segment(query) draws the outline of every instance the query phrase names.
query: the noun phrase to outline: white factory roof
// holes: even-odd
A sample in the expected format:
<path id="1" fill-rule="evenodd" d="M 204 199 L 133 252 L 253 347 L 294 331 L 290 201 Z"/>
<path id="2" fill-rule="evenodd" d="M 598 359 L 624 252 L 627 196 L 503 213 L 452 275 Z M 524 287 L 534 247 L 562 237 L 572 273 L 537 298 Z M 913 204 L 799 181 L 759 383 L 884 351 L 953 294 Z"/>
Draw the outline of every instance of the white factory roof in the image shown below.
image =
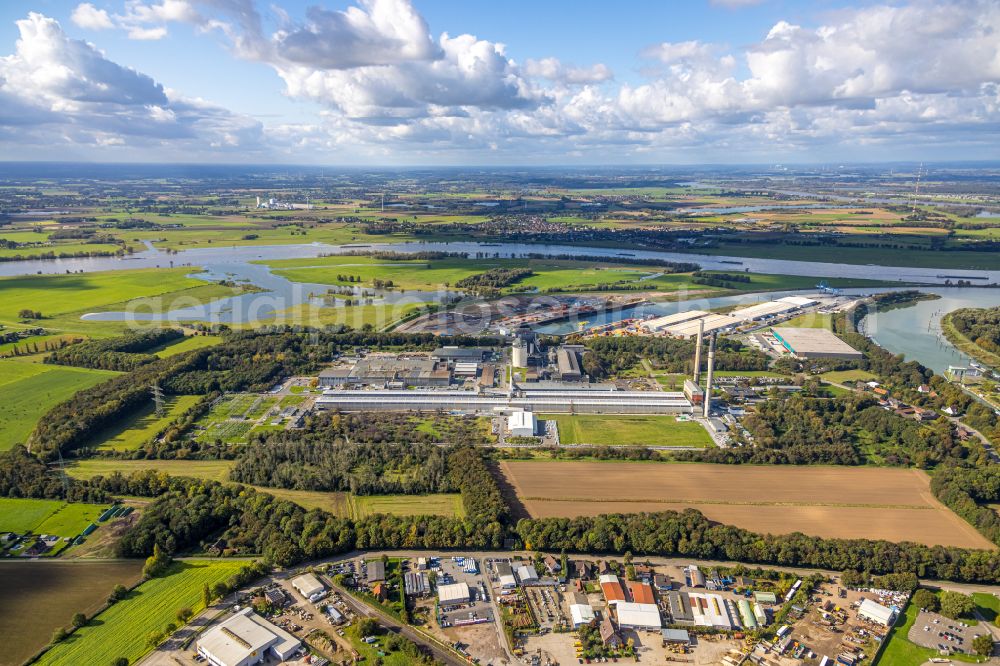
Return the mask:
<path id="1" fill-rule="evenodd" d="M 799 296 L 789 296 L 777 299 L 780 302 L 789 303 L 798 307 L 804 307 L 814 305 L 818 303 L 818 301 L 807 297 Z"/>
<path id="2" fill-rule="evenodd" d="M 863 599 L 859 607 L 858 612 L 860 617 L 866 618 L 886 626 L 890 626 L 895 614 L 891 609 L 869 599 Z"/>
<path id="3" fill-rule="evenodd" d="M 714 594 L 690 593 L 689 597 L 695 624 L 702 626 L 731 629 L 735 626 L 730 617 L 725 601 L 720 595 Z"/>
<path id="4" fill-rule="evenodd" d="M 206 631 L 197 642 L 199 652 L 206 653 L 212 656 L 214 661 L 224 665 L 244 663 L 248 659 L 265 651 L 271 649 L 283 660 L 291 656 L 301 645 L 300 641 L 281 629 L 254 614 L 251 608 L 245 608 L 234 615 L 220 625 Z"/>
<path id="5" fill-rule="evenodd" d="M 469 585 L 465 582 L 460 582 L 451 584 L 438 586 L 438 595 L 440 603 L 465 603 L 469 602 L 471 597 Z"/>
<path id="6" fill-rule="evenodd" d="M 584 624 L 588 624 L 595 619 L 594 609 L 588 604 L 572 604 L 569 606 L 572 620 L 572 626 L 576 627 Z"/>
<path id="7" fill-rule="evenodd" d="M 677 337 L 692 337 L 697 335 L 699 328 L 699 322 L 704 320 L 704 330 L 705 334 L 734 326 L 740 321 L 728 315 L 718 314 L 710 314 L 702 319 L 691 321 L 668 327 L 665 332 Z"/>
<path id="8" fill-rule="evenodd" d="M 750 321 L 762 317 L 786 313 L 796 309 L 798 306 L 788 303 L 784 303 L 777 301 L 768 301 L 735 310 L 729 313 L 732 317 L 741 321 Z"/>
<path id="9" fill-rule="evenodd" d="M 508 419 L 508 426 L 510 430 L 519 429 L 530 429 L 534 431 L 537 425 L 537 419 L 533 413 L 524 411 L 514 411 Z"/>
<path id="10" fill-rule="evenodd" d="M 313 573 L 306 573 L 297 577 L 291 581 L 292 586 L 308 599 L 325 591 L 325 588 Z"/>
<path id="11" fill-rule="evenodd" d="M 501 574 L 499 577 L 499 581 L 502 588 L 509 588 L 516 587 L 517 583 L 516 577 L 512 574 Z"/>
<path id="12" fill-rule="evenodd" d="M 517 576 L 521 583 L 538 581 L 538 575 L 533 565 L 521 565 L 517 570 Z"/>
<path id="13" fill-rule="evenodd" d="M 644 321 L 639 325 L 652 331 L 657 331 L 667 327 L 703 317 L 708 315 L 708 312 L 700 310 L 690 310 L 685 312 L 681 312 L 659 317 Z"/>
<path id="14" fill-rule="evenodd" d="M 655 604 L 648 604 L 624 602 L 620 602 L 616 605 L 619 627 L 632 627 L 641 629 L 658 630 L 662 627 L 662 624 L 658 608 Z"/>

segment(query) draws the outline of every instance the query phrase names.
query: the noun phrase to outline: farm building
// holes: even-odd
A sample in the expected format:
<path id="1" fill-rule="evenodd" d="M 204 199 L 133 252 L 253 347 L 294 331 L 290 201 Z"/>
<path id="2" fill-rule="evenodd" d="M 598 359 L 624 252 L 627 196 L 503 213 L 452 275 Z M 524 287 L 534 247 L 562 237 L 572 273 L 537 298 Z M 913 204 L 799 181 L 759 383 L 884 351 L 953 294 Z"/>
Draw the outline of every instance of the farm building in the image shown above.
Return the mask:
<path id="1" fill-rule="evenodd" d="M 326 591 L 325 587 L 313 573 L 306 573 L 297 577 L 291 581 L 292 586 L 304 597 L 308 600 L 313 601 L 317 600 L 325 596 Z"/>
<path id="2" fill-rule="evenodd" d="M 588 624 L 595 619 L 595 614 L 591 605 L 584 603 L 574 603 L 569 606 L 572 622 L 572 627 L 575 629 Z"/>
<path id="3" fill-rule="evenodd" d="M 890 626 L 894 623 L 896 612 L 893 610 L 869 599 L 863 599 L 858 609 L 858 613 L 859 617 L 866 619 L 885 626 Z"/>
<path id="4" fill-rule="evenodd" d="M 366 579 L 369 584 L 385 580 L 385 564 L 380 560 L 375 560 L 367 563 L 367 570 Z"/>
<path id="5" fill-rule="evenodd" d="M 610 648 L 619 648 L 623 643 L 622 638 L 611 622 L 607 614 L 605 614 L 599 626 L 600 635 L 603 645 Z"/>
<path id="6" fill-rule="evenodd" d="M 725 599 L 719 595 L 713 594 L 692 593 L 688 595 L 690 600 L 695 625 L 728 630 L 734 629 L 737 625 L 732 618 Z"/>
<path id="7" fill-rule="evenodd" d="M 619 603 L 627 602 L 627 597 L 618 577 L 612 574 L 600 575 L 599 582 L 606 602 L 609 606 Z"/>
<path id="8" fill-rule="evenodd" d="M 430 590 L 429 582 L 427 574 L 422 572 L 407 572 L 404 576 L 404 582 L 405 594 L 413 596 L 425 596 Z"/>
<path id="9" fill-rule="evenodd" d="M 237 612 L 223 623 L 205 632 L 197 642 L 197 651 L 207 662 L 216 666 L 252 666 L 262 662 L 271 654 L 279 661 L 289 660 L 301 647 L 301 641 L 255 614 L 250 607 Z"/>
<path id="10" fill-rule="evenodd" d="M 667 600 L 671 615 L 675 624 L 694 624 L 694 616 L 692 611 L 690 599 L 687 593 L 676 591 L 672 591 L 667 596 Z"/>
<path id="11" fill-rule="evenodd" d="M 464 582 L 438 586 L 438 597 L 441 605 L 456 605 L 469 603 L 471 599 L 471 592 L 468 583 Z"/>
<path id="12" fill-rule="evenodd" d="M 706 587 L 706 580 L 704 575 L 696 565 L 689 565 L 685 570 L 685 574 L 688 586 L 693 588 Z"/>
<path id="13" fill-rule="evenodd" d="M 641 604 L 655 604 L 655 600 L 652 588 L 648 583 L 637 581 L 628 581 L 627 585 L 629 593 L 633 602 Z"/>
<path id="14" fill-rule="evenodd" d="M 521 566 L 517 569 L 517 577 L 521 584 L 524 585 L 534 584 L 538 582 L 539 577 L 533 565 L 529 564 Z"/>
<path id="15" fill-rule="evenodd" d="M 537 419 L 533 413 L 524 411 L 515 411 L 508 417 L 507 424 L 509 435 L 517 437 L 529 437 L 534 436 L 537 431 Z"/>
<path id="16" fill-rule="evenodd" d="M 776 327 L 771 330 L 775 337 L 790 353 L 799 358 L 807 359 L 814 358 L 836 358 L 853 360 L 862 359 L 862 354 L 843 341 L 830 331 L 825 329 L 805 328 Z"/>
<path id="17" fill-rule="evenodd" d="M 507 590 L 515 588 L 517 585 L 517 580 L 515 577 L 510 563 L 504 561 L 496 563 L 496 569 L 498 578 L 501 588 Z"/>
<path id="18" fill-rule="evenodd" d="M 691 641 L 688 631 L 677 629 L 661 629 L 661 635 L 663 646 L 672 645 L 689 645 Z"/>
<path id="19" fill-rule="evenodd" d="M 755 591 L 754 596 L 755 600 L 759 603 L 763 603 L 776 604 L 777 600 L 776 594 L 772 592 Z"/>
<path id="20" fill-rule="evenodd" d="M 623 602 L 616 605 L 618 624 L 621 629 L 629 629 L 651 631 L 661 630 L 662 623 L 656 603 L 641 603 Z"/>

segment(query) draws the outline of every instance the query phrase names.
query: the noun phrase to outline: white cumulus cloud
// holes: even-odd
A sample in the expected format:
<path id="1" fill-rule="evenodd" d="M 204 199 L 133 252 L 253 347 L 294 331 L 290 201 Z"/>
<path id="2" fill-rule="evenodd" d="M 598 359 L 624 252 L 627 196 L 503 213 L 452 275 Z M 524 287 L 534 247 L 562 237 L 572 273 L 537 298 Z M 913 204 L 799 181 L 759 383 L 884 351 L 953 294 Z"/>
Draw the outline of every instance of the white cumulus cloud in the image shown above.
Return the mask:
<path id="1" fill-rule="evenodd" d="M 78 5 L 72 13 L 71 18 L 74 24 L 82 28 L 92 30 L 101 30 L 114 28 L 114 24 L 106 10 L 96 8 L 93 4 L 84 2 Z"/>

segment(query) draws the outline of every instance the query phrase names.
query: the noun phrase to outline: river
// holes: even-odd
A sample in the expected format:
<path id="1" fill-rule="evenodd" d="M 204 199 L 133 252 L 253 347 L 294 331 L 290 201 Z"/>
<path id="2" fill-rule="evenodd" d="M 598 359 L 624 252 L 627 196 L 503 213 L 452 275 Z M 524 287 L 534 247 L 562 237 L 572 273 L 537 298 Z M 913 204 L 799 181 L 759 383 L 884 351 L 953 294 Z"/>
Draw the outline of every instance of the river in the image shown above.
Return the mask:
<path id="1" fill-rule="evenodd" d="M 921 288 L 944 297 L 940 300 L 923 302 L 912 307 L 874 315 L 864 323 L 872 337 L 889 350 L 917 360 L 938 372 L 967 360 L 940 337 L 939 322 L 941 314 L 960 307 L 984 307 L 1000 305 L 1000 291 L 991 289 L 943 287 L 946 279 L 968 278 L 1000 283 L 1000 271 L 976 271 L 854 265 L 622 249 L 516 243 L 493 244 L 470 242 L 410 242 L 372 245 L 342 245 L 311 244 L 196 248 L 169 255 L 147 243 L 147 250 L 122 258 L 102 257 L 25 261 L 0 263 L 0 275 L 6 276 L 184 266 L 205 270 L 193 275 L 212 282 L 224 279 L 248 281 L 268 291 L 218 300 L 209 304 L 180 307 L 161 314 L 150 312 L 102 312 L 85 315 L 86 319 L 112 321 L 211 321 L 235 323 L 269 319 L 275 312 L 307 302 L 319 302 L 316 296 L 327 292 L 331 285 L 293 282 L 272 273 L 267 266 L 250 262 L 276 259 L 317 257 L 369 248 L 402 252 L 439 251 L 479 253 L 493 257 L 521 257 L 530 253 L 620 257 L 624 262 L 631 258 L 651 258 L 682 262 L 696 262 L 706 269 L 806 276 L 817 278 L 865 278 L 935 285 Z M 751 303 L 800 292 L 778 292 L 680 301 L 660 302 L 630 310 L 593 315 L 589 325 L 608 323 L 624 317 L 668 314 L 690 309 L 710 309 L 736 304 Z M 379 291 L 368 289 L 377 303 L 434 302 L 455 295 L 451 292 Z M 567 323 L 541 327 L 540 332 L 566 333 L 576 329 Z M 845 290 L 846 294 L 873 293 L 869 290 Z"/>

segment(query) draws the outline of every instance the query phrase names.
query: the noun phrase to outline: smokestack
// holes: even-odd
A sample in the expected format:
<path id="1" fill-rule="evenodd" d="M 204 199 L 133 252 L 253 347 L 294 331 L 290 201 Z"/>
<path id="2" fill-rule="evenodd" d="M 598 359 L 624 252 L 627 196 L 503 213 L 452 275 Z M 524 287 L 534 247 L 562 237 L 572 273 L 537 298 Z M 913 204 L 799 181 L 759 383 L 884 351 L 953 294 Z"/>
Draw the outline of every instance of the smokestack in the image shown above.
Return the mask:
<path id="1" fill-rule="evenodd" d="M 713 379 L 715 355 L 716 337 L 714 332 L 710 337 L 709 344 L 707 372 L 707 379 L 703 402 L 704 404 L 704 417 L 708 419 L 711 409 L 711 400 Z"/>
<path id="2" fill-rule="evenodd" d="M 699 384 L 700 378 L 701 351 L 703 346 L 704 326 L 704 319 L 699 319 L 699 325 L 696 343 L 694 361 L 693 380 L 695 384 Z"/>

